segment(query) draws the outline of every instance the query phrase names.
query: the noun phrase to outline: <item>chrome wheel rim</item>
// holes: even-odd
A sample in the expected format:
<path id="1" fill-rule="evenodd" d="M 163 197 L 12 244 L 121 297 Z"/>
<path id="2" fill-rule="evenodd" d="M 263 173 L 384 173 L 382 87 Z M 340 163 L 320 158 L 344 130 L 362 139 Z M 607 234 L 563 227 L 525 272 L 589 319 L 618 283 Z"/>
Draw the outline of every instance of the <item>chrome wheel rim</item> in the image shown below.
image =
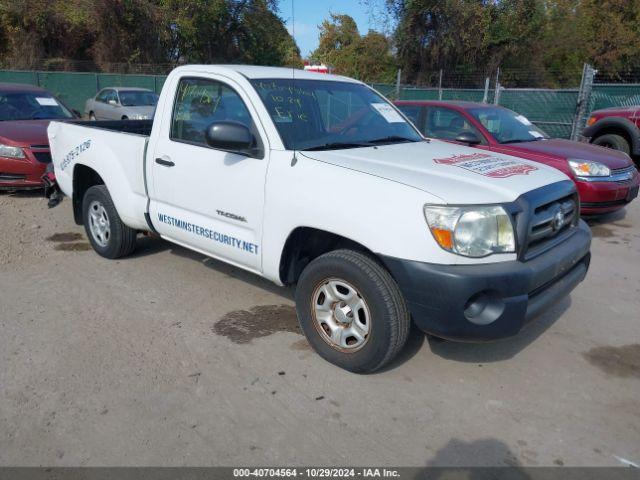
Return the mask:
<path id="1" fill-rule="evenodd" d="M 108 244 L 111 236 L 110 223 L 106 210 L 101 202 L 97 201 L 92 201 L 89 206 L 89 228 L 94 241 L 100 246 L 105 248 Z"/>
<path id="2" fill-rule="evenodd" d="M 371 325 L 371 316 L 366 301 L 354 286 L 341 279 L 332 278 L 323 281 L 315 288 L 312 298 L 312 315 L 316 329 L 323 340 L 333 348 L 342 352 L 351 353 L 358 351 L 368 342 Z"/>

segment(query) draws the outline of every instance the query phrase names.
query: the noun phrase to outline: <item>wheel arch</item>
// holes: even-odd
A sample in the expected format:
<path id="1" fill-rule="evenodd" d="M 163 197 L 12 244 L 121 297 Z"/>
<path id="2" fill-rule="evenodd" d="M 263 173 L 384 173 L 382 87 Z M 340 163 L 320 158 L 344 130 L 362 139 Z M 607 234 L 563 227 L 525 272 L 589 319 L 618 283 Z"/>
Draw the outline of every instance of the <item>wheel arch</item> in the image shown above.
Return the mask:
<path id="1" fill-rule="evenodd" d="M 620 117 L 608 117 L 600 120 L 593 125 L 585 129 L 583 135 L 589 138 L 590 144 L 598 137 L 609 134 L 613 134 L 621 136 L 627 141 L 634 155 L 640 154 L 640 130 L 633 122 L 628 119 Z"/>
<path id="2" fill-rule="evenodd" d="M 72 199 L 74 219 L 76 224 L 81 225 L 83 224 L 82 211 L 82 204 L 85 193 L 91 187 L 95 185 L 104 185 L 105 183 L 101 176 L 93 169 L 83 164 L 76 164 L 73 173 L 73 195 Z"/>
<path id="3" fill-rule="evenodd" d="M 356 241 L 329 231 L 307 226 L 300 226 L 291 231 L 284 244 L 279 262 L 279 279 L 285 285 L 290 285 L 296 283 L 304 267 L 317 257 L 334 250 L 346 248 L 363 253 L 377 261 L 381 266 L 386 267 L 380 258 L 372 251 L 364 245 Z"/>

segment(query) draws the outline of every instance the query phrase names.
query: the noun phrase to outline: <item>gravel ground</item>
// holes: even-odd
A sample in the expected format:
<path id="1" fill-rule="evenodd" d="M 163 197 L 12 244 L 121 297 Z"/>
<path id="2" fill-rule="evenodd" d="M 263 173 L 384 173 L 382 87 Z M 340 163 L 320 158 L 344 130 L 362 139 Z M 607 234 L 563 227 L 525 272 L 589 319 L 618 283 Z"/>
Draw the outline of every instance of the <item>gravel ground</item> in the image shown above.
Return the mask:
<path id="1" fill-rule="evenodd" d="M 513 340 L 477 345 L 435 341 L 415 332 L 401 358 L 385 371 L 367 376 L 351 375 L 324 362 L 309 349 L 296 324 L 291 292 L 242 271 L 157 239 L 142 238 L 135 256 L 117 261 L 106 261 L 90 251 L 82 228 L 73 223 L 69 199 L 51 211 L 37 194 L 0 195 L 0 466 L 179 465 L 548 465 L 615 466 L 640 460 L 640 200 L 620 213 L 592 223 L 594 235 L 592 268 L 585 283 Z"/>

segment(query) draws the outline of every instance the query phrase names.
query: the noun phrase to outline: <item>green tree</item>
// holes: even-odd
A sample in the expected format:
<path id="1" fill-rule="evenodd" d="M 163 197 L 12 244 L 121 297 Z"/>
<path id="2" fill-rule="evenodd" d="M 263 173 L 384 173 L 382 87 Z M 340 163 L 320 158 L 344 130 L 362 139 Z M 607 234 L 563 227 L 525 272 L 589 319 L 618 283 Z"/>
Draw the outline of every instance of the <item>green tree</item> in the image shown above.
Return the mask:
<path id="1" fill-rule="evenodd" d="M 85 0 L 0 0 L 0 24 L 5 33 L 6 41 L 6 54 L 4 58 L 5 63 L 13 68 L 31 68 L 40 65 L 43 59 L 66 59 L 85 60 L 89 59 L 88 45 L 90 45 L 87 26 L 89 22 Z"/>
<path id="2" fill-rule="evenodd" d="M 165 18 L 158 2 L 151 0 L 95 0 L 90 13 L 92 18 L 91 25 L 92 42 L 91 51 L 93 61 L 100 66 L 107 67 L 108 64 L 121 62 L 129 64 L 141 63 L 146 64 L 166 63 L 169 37 L 163 23 Z"/>
<path id="3" fill-rule="evenodd" d="M 0 42 L 5 38 L 3 62 L 9 68 L 33 68 L 49 63 L 56 63 L 63 67 L 80 60 L 87 69 L 110 69 L 113 63 L 138 64 L 156 64 L 190 62 L 244 63 L 298 66 L 302 64 L 298 49 L 277 12 L 277 0 L 0 0 Z"/>
<path id="4" fill-rule="evenodd" d="M 174 61 L 212 63 L 249 63 L 267 65 L 282 65 L 288 63 L 301 63 L 295 43 L 287 31 L 281 18 L 277 15 L 275 7 L 276 2 L 261 0 L 162 0 L 162 5 L 170 21 L 169 26 L 170 35 L 172 39 L 170 51 Z"/>
<path id="5" fill-rule="evenodd" d="M 640 69 L 640 0 L 583 0 L 578 7 L 578 23 L 587 59 L 599 68 L 610 72 Z"/>
<path id="6" fill-rule="evenodd" d="M 395 75 L 395 60 L 391 52 L 391 44 L 385 36 L 375 31 L 368 32 L 365 36 L 361 36 L 353 18 L 347 15 L 331 14 L 329 20 L 324 20 L 320 27 L 319 46 L 310 56 L 313 60 L 322 62 L 330 66 L 335 73 L 351 76 L 367 82 L 387 82 L 392 81 Z"/>
<path id="7" fill-rule="evenodd" d="M 427 82 L 433 78 L 433 73 L 442 69 L 449 73 L 457 71 L 479 73 L 478 79 L 482 80 L 485 73 L 493 71 L 497 67 L 531 67 L 534 63 L 538 46 L 537 40 L 544 23 L 544 9 L 540 0 L 506 0 L 494 1 L 472 0 L 396 0 L 388 2 L 398 21 L 395 36 L 399 62 L 408 81 Z"/>

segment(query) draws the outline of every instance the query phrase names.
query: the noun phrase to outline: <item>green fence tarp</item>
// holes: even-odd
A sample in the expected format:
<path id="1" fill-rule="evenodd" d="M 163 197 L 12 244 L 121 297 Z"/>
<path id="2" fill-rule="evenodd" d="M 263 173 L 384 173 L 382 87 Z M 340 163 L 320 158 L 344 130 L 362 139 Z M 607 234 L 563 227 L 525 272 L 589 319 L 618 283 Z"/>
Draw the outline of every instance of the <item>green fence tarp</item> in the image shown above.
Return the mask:
<path id="1" fill-rule="evenodd" d="M 107 87 L 135 87 L 151 89 L 159 93 L 166 79 L 166 75 L 136 75 L 93 73 L 61 72 L 4 71 L 0 71 L 0 83 L 20 83 L 36 85 L 46 89 L 62 100 L 66 105 L 83 113 L 86 100 L 94 96 L 101 89 Z"/>

